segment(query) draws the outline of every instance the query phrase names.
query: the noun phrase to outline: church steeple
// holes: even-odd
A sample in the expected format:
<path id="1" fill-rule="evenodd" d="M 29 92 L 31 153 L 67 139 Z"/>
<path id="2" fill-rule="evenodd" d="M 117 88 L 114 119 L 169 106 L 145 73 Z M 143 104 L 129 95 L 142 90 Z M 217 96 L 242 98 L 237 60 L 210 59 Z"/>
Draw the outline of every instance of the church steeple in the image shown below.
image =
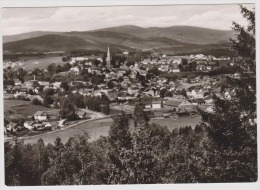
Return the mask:
<path id="1" fill-rule="evenodd" d="M 107 54 L 106 61 L 108 71 L 109 70 L 111 69 L 111 58 L 110 53 L 109 46 L 108 44 Z"/>

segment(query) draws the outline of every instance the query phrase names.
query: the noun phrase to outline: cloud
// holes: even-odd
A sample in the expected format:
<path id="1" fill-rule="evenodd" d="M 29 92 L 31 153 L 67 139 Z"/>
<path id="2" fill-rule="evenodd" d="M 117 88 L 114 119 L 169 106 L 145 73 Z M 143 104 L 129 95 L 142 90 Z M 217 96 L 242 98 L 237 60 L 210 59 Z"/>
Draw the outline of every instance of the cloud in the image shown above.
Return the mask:
<path id="1" fill-rule="evenodd" d="M 231 21 L 238 20 L 237 18 L 240 18 L 241 16 L 239 12 L 230 14 L 231 13 L 225 13 L 218 11 L 207 11 L 209 12 L 201 13 L 203 14 L 193 16 L 188 19 L 188 23 L 189 23 L 194 26 L 195 25 L 207 27 L 211 27 L 221 29 L 226 29 L 231 27 Z"/>
<path id="2" fill-rule="evenodd" d="M 55 13 L 60 8 L 54 8 L 51 7 L 47 8 L 3 8 L 2 13 L 4 19 L 15 18 L 19 18 L 23 17 L 30 18 L 34 19 L 41 18 L 49 17 Z"/>
<path id="3" fill-rule="evenodd" d="M 40 30 L 45 31 L 82 31 L 98 29 L 108 27 L 123 25 L 136 25 L 142 27 L 167 27 L 175 25 L 188 25 L 212 28 L 229 30 L 233 21 L 243 24 L 246 24 L 240 13 L 238 5 L 175 5 L 173 6 L 129 6 L 107 7 L 71 7 L 49 8 L 7 8 L 3 9 L 3 34 L 8 35 Z"/>

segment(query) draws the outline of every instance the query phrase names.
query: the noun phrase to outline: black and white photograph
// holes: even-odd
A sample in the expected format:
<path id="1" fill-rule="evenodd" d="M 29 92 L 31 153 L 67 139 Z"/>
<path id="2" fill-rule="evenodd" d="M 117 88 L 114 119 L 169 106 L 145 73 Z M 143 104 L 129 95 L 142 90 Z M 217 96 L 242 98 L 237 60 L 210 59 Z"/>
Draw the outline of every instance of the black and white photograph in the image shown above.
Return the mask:
<path id="1" fill-rule="evenodd" d="M 4 171 L 2 175 L 5 187 L 30 186 L 111 185 L 153 184 L 258 183 L 257 119 L 256 74 L 256 3 L 200 4 L 173 4 L 163 5 L 64 6 L 30 7 L 3 7 L 1 11 L 2 35 L 2 124 Z"/>

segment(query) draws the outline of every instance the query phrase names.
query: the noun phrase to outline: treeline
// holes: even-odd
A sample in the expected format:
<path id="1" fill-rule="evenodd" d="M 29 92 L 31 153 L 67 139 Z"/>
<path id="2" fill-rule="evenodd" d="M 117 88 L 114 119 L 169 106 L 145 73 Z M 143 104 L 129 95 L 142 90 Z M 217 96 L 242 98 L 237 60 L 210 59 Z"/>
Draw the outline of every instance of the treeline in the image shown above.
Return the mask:
<path id="1" fill-rule="evenodd" d="M 109 133 L 109 137 L 103 137 L 93 142 L 89 142 L 87 133 L 69 138 L 71 139 L 64 143 L 58 137 L 53 144 L 46 145 L 40 138 L 36 144 L 26 144 L 16 141 L 13 145 L 10 143 L 5 143 L 5 179 L 6 185 L 77 185 L 100 184 L 142 184 L 165 183 L 183 183 L 244 182 L 251 182 L 257 180 L 257 158 L 256 149 L 254 142 L 250 136 L 238 139 L 240 147 L 230 144 L 226 148 L 213 139 L 212 134 L 218 135 L 215 131 L 204 125 L 198 125 L 194 129 L 187 126 L 170 132 L 166 127 L 162 127 L 155 124 L 148 125 L 148 120 L 141 106 L 137 105 L 134 111 L 135 128 L 130 130 L 130 118 L 124 114 L 120 116 L 115 117 Z"/>

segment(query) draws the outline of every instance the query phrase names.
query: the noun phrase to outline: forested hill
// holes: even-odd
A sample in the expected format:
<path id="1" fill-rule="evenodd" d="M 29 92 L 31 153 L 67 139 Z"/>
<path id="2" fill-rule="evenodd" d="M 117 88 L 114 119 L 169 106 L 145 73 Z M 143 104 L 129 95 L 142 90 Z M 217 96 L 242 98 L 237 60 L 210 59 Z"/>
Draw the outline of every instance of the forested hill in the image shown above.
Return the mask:
<path id="1" fill-rule="evenodd" d="M 188 52 L 221 48 L 226 48 L 227 46 L 228 39 L 233 36 L 233 31 L 216 30 L 204 28 L 187 26 L 175 26 L 164 28 L 155 27 L 147 28 L 138 27 L 136 26 L 127 25 L 125 26 L 113 27 L 90 31 L 76 32 L 77 31 L 69 32 L 34 32 L 18 35 L 4 36 L 3 39 L 4 43 L 3 48 L 5 52 L 16 52 L 39 51 L 56 51 L 63 50 L 68 51 L 77 48 L 92 50 L 100 50 L 104 51 L 107 47 L 108 44 L 117 51 L 121 51 L 133 49 L 146 50 L 157 50 L 165 52 Z"/>

